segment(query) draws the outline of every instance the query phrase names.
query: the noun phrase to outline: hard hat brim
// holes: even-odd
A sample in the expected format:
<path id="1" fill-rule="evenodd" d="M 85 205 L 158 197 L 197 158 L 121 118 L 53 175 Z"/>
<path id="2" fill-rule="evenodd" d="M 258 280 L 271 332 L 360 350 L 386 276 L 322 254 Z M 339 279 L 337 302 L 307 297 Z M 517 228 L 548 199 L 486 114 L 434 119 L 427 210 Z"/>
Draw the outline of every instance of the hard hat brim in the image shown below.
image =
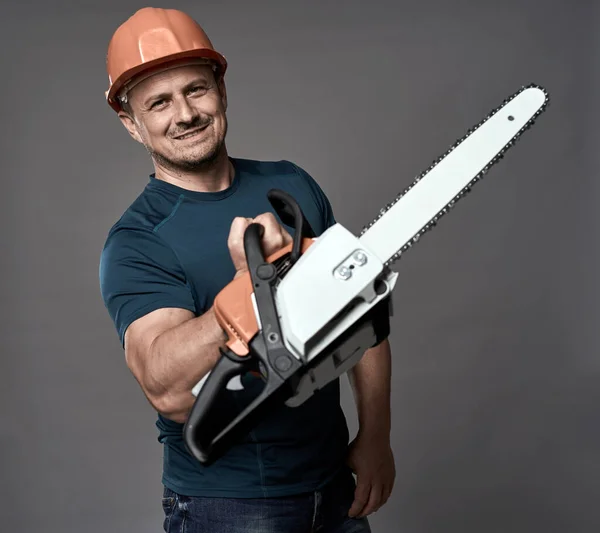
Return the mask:
<path id="1" fill-rule="evenodd" d="M 125 71 L 112 83 L 110 89 L 104 93 L 108 103 L 115 111 L 119 112 L 122 108 L 116 96 L 119 92 L 127 83 L 140 74 L 148 74 L 152 71 L 160 72 L 161 68 L 167 65 L 171 66 L 175 63 L 192 58 L 197 58 L 208 59 L 214 61 L 217 68 L 218 75 L 223 76 L 227 68 L 227 62 L 224 56 L 214 50 L 206 48 L 183 51 L 149 61 Z"/>

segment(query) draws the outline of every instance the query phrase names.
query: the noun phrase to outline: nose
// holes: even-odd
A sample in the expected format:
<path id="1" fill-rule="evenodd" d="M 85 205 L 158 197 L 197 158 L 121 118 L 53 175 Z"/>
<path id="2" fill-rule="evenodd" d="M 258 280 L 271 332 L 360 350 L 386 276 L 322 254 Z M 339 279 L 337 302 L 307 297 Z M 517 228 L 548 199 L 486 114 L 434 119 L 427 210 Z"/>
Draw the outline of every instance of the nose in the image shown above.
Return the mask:
<path id="1" fill-rule="evenodd" d="M 185 97 L 179 97 L 174 101 L 175 114 L 174 118 L 177 123 L 183 123 L 188 124 L 192 122 L 198 115 L 197 111 L 190 104 Z"/>

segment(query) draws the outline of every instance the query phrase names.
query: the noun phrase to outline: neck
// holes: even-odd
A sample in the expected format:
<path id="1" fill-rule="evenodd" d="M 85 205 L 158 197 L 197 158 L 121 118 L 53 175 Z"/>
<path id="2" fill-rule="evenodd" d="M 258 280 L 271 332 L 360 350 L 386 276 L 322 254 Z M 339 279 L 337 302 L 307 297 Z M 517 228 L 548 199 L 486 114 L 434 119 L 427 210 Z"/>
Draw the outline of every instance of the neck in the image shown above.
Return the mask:
<path id="1" fill-rule="evenodd" d="M 184 189 L 200 192 L 218 192 L 223 190 L 230 186 L 233 179 L 234 171 L 233 166 L 230 161 L 225 147 L 223 147 L 218 156 L 204 167 L 198 170 L 189 171 L 168 167 L 158 161 L 154 161 L 155 177 L 160 180 L 171 183 Z"/>

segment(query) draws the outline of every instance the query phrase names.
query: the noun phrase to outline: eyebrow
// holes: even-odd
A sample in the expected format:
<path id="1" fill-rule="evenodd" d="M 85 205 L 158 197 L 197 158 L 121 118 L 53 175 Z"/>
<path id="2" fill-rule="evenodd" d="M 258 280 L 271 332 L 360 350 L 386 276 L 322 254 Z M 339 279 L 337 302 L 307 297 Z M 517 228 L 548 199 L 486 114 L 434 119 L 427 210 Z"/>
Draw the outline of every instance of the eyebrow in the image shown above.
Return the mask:
<path id="1" fill-rule="evenodd" d="M 163 99 L 169 97 L 171 93 L 167 92 L 162 92 L 160 93 L 154 94 L 145 99 L 143 105 L 146 107 L 150 105 L 154 101 Z M 186 91 L 199 83 L 207 83 L 210 81 L 205 77 L 200 75 L 192 80 L 183 87 L 183 90 Z"/>

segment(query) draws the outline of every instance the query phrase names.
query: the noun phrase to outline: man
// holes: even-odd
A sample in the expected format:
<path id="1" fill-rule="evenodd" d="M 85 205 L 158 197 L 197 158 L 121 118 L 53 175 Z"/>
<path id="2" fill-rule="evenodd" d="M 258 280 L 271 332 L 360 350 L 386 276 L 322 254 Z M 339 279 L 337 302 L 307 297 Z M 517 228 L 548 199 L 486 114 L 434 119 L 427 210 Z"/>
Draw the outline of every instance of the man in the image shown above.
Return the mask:
<path id="1" fill-rule="evenodd" d="M 262 244 L 266 256 L 291 242 L 292 229 L 280 224 L 265 194 L 273 187 L 288 191 L 299 203 L 317 236 L 335 222 L 329 201 L 315 180 L 305 171 L 289 161 L 267 162 L 229 157 L 225 142 L 227 128 L 226 59 L 215 50 L 201 27 L 185 13 L 170 9 L 142 8 L 117 29 L 110 42 L 106 59 L 110 85 L 105 97 L 127 130 L 150 154 L 154 169 L 145 188 L 110 230 L 101 256 L 100 277 L 102 296 L 124 347 L 126 362 L 158 416 L 159 441 L 164 444 L 164 531 L 253 532 L 307 533 L 311 531 L 354 533 L 370 531 L 367 516 L 384 504 L 391 492 L 396 472 L 390 445 L 390 349 L 387 341 L 369 350 L 350 374 L 361 426 L 356 439 L 348 446 L 349 433 L 340 403 L 339 379 L 331 383 L 298 408 L 282 407 L 259 424 L 250 434 L 210 467 L 200 464 L 186 450 L 181 431 L 195 398 L 190 391 L 214 365 L 227 338 L 214 316 L 213 299 L 226 284 L 246 271 L 242 234 L 251 221 L 265 226 Z M 250 375 L 244 377 L 244 389 L 231 392 L 239 403 L 247 401 L 260 378 Z"/>

